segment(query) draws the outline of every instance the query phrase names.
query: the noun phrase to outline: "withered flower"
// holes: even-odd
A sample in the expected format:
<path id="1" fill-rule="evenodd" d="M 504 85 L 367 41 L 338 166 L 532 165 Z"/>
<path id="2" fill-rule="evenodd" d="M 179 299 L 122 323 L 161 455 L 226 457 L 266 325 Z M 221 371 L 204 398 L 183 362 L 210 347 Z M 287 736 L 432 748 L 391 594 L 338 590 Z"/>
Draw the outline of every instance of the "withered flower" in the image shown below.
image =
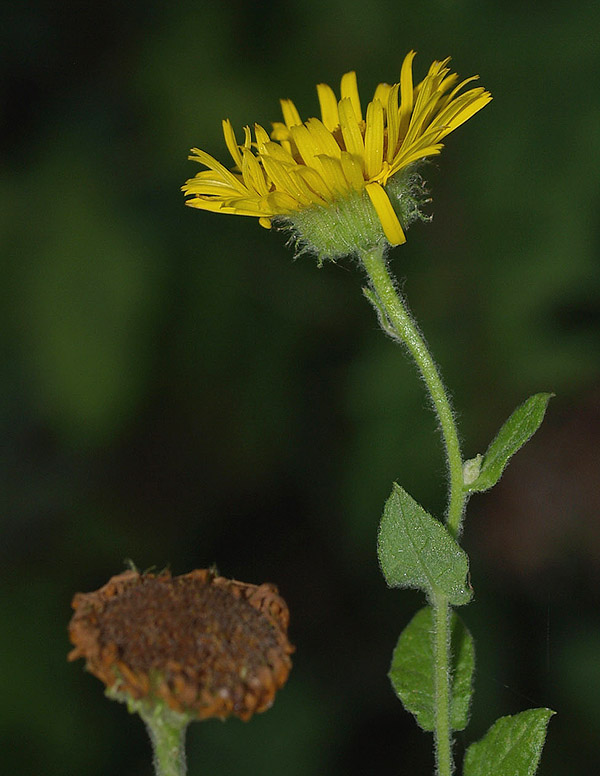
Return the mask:
<path id="1" fill-rule="evenodd" d="M 276 691 L 285 684 L 291 668 L 290 654 L 294 651 L 287 638 L 289 615 L 286 603 L 272 584 L 253 585 L 226 579 L 209 570 L 197 570 L 175 578 L 167 571 L 157 574 L 131 571 L 118 574 L 96 592 L 75 594 L 72 604 L 75 611 L 69 626 L 69 635 L 74 647 L 68 656 L 69 660 L 85 657 L 87 669 L 104 682 L 114 698 L 151 704 L 163 702 L 171 709 L 191 719 L 236 716 L 244 720 L 272 706 Z"/>

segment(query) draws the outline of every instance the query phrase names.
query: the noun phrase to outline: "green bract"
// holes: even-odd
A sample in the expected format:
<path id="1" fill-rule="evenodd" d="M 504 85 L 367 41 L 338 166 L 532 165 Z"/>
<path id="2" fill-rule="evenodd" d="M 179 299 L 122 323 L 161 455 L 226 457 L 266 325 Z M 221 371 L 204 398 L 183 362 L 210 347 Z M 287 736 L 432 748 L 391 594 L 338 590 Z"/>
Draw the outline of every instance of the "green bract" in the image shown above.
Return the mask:
<path id="1" fill-rule="evenodd" d="M 378 214 L 366 190 L 353 190 L 325 206 L 312 206 L 284 216 L 274 217 L 273 223 L 291 229 L 292 238 L 301 252 L 305 251 L 316 255 L 320 264 L 327 260 L 337 260 L 349 255 L 371 250 L 379 246 L 388 247 L 388 242 Z M 426 220 L 420 210 L 420 205 L 426 201 L 427 195 L 421 176 L 415 172 L 415 164 L 391 178 L 385 188 L 394 211 L 404 230 L 417 219 Z"/>
<path id="2" fill-rule="evenodd" d="M 386 245 L 387 243 L 379 218 L 365 190 L 358 192 L 352 192 L 344 198 L 326 206 L 316 206 L 273 219 L 273 223 L 290 229 L 293 240 L 301 252 L 305 251 L 316 254 L 320 265 L 326 260 L 336 260 L 363 250 L 370 250 L 379 245 Z"/>

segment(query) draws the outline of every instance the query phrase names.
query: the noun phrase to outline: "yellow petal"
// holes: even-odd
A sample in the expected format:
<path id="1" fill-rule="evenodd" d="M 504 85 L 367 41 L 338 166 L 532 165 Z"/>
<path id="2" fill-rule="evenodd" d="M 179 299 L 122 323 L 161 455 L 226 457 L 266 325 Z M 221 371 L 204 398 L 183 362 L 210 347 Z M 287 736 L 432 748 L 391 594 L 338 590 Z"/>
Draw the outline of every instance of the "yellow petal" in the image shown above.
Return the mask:
<path id="1" fill-rule="evenodd" d="M 227 207 L 232 208 L 233 212 L 238 215 L 261 217 L 273 212 L 269 210 L 266 201 L 263 206 L 260 200 L 256 200 L 243 198 L 238 198 L 240 199 L 230 201 Z M 224 206 L 221 210 L 225 210 Z"/>
<path id="2" fill-rule="evenodd" d="M 215 172 L 219 178 L 241 192 L 246 191 L 243 183 L 231 172 L 220 163 L 207 153 L 200 149 L 194 148 L 189 159 L 194 161 L 198 161 Z"/>
<path id="3" fill-rule="evenodd" d="M 241 169 L 242 159 L 236 137 L 230 120 L 227 119 L 222 122 L 223 131 L 226 144 L 229 151 L 237 167 Z"/>
<path id="4" fill-rule="evenodd" d="M 387 105 L 388 96 L 390 91 L 392 87 L 386 83 L 380 83 L 376 88 L 373 99 L 379 100 L 384 106 Z"/>
<path id="5" fill-rule="evenodd" d="M 368 179 L 375 177 L 381 170 L 383 158 L 384 128 L 383 111 L 383 107 L 379 100 L 374 100 L 368 104 L 367 112 L 365 138 L 365 171 Z"/>
<path id="6" fill-rule="evenodd" d="M 192 179 L 184 185 L 183 190 L 188 196 L 192 195 L 209 196 L 217 197 L 221 200 L 226 197 L 239 197 L 240 192 L 229 187 L 222 182 L 206 181 Z"/>
<path id="7" fill-rule="evenodd" d="M 285 123 L 288 128 L 302 123 L 300 116 L 292 100 L 286 99 L 281 99 L 280 102 Z"/>
<path id="8" fill-rule="evenodd" d="M 480 80 L 478 75 L 474 75 L 464 80 L 460 83 L 446 96 L 445 100 L 445 104 L 447 104 L 453 100 L 454 100 L 460 90 L 464 88 L 465 85 L 476 80 Z"/>
<path id="9" fill-rule="evenodd" d="M 293 145 L 291 141 L 282 140 L 281 143 L 281 147 L 289 154 L 293 157 L 293 155 L 297 153 L 297 150 L 294 144 Z"/>
<path id="10" fill-rule="evenodd" d="M 362 113 L 359 94 L 358 92 L 356 72 L 352 71 L 343 75 L 341 81 L 341 97 L 350 99 L 357 121 L 362 121 Z"/>
<path id="11" fill-rule="evenodd" d="M 263 154 L 267 155 L 281 162 L 288 164 L 295 165 L 296 162 L 290 152 L 279 144 L 274 142 L 270 142 L 265 144 L 263 151 Z"/>
<path id="12" fill-rule="evenodd" d="M 382 226 L 385 235 L 388 241 L 392 246 L 401 244 L 407 241 L 401 225 L 398 219 L 387 194 L 383 188 L 377 183 L 367 183 L 366 188 L 367 192 L 376 211 Z"/>
<path id="13" fill-rule="evenodd" d="M 442 79 L 434 90 L 442 94 L 444 94 L 457 82 L 458 78 L 458 74 L 452 73 Z"/>
<path id="14" fill-rule="evenodd" d="M 365 183 L 362 172 L 362 167 L 360 161 L 353 157 L 347 151 L 342 151 L 340 162 L 345 177 L 349 185 L 356 190 L 360 190 L 364 187 Z"/>
<path id="15" fill-rule="evenodd" d="M 324 178 L 326 183 L 335 193 L 343 196 L 348 193 L 349 188 L 339 160 L 322 154 L 319 158 L 323 167 Z"/>
<path id="16" fill-rule="evenodd" d="M 323 178 L 324 172 L 319 156 L 324 153 L 320 142 L 321 138 L 317 135 L 310 131 L 306 125 L 295 126 L 290 129 L 291 135 L 306 166 L 314 168 Z M 327 132 L 320 122 L 324 132 Z M 314 121 L 319 121 L 315 118 Z"/>
<path id="17" fill-rule="evenodd" d="M 263 228 L 270 229 L 271 227 L 271 222 L 270 218 L 265 217 L 261 217 L 260 219 L 259 217 L 259 223 Z"/>
<path id="18" fill-rule="evenodd" d="M 299 209 L 298 204 L 294 198 L 289 195 L 282 192 L 275 191 L 270 193 L 267 198 L 268 205 L 274 214 L 287 214 L 295 211 Z"/>
<path id="19" fill-rule="evenodd" d="M 191 207 L 214 212 L 236 213 L 233 209 L 224 207 L 221 202 L 213 199 L 204 199 L 199 196 L 186 200 L 185 205 Z"/>
<path id="20" fill-rule="evenodd" d="M 271 138 L 274 140 L 279 142 L 288 140 L 290 136 L 289 128 L 282 122 L 272 122 L 273 129 L 271 133 Z"/>
<path id="21" fill-rule="evenodd" d="M 419 136 L 424 133 L 427 129 L 428 122 L 432 121 L 435 112 L 437 101 L 437 97 L 433 96 L 425 97 L 427 89 L 418 95 L 413 112 L 410 118 L 409 126 L 401 145 L 402 150 L 408 147 L 418 140 Z"/>
<path id="22" fill-rule="evenodd" d="M 260 124 L 255 124 L 254 127 L 255 134 L 257 147 L 260 153 L 263 153 L 265 145 L 270 142 L 270 138 L 268 134 L 264 128 Z"/>
<path id="23" fill-rule="evenodd" d="M 317 182 L 313 176 L 312 181 L 313 185 L 310 187 L 307 181 L 309 176 L 301 173 L 310 169 L 304 167 L 297 166 L 288 170 L 290 177 L 301 192 L 303 197 L 307 200 L 310 206 L 315 205 L 326 205 L 329 196 L 327 188 L 316 171 L 310 170 L 318 180 Z M 317 193 L 314 189 L 319 187 L 319 181 L 321 189 L 326 193 L 322 196 Z"/>
<path id="24" fill-rule="evenodd" d="M 407 133 L 405 139 L 409 137 L 414 138 L 421 130 L 425 122 L 428 115 L 435 106 L 440 96 L 432 95 L 433 80 L 427 77 L 422 83 L 422 87 L 418 93 L 410 119 L 409 128 Z"/>
<path id="25" fill-rule="evenodd" d="M 438 142 L 441 134 L 438 128 L 434 128 L 413 140 L 408 143 L 408 136 L 402 144 L 395 157 L 388 173 L 388 177 L 394 174 L 412 162 L 418 159 L 437 154 L 443 146 Z"/>
<path id="26" fill-rule="evenodd" d="M 402 64 L 400 80 L 401 103 L 399 117 L 399 138 L 402 139 L 408 129 L 410 116 L 413 109 L 414 91 L 413 80 L 412 65 L 416 52 L 411 50 L 406 56 Z"/>
<path id="27" fill-rule="evenodd" d="M 447 107 L 436 119 L 436 125 L 439 123 L 444 127 L 443 137 L 453 131 L 470 118 L 477 112 L 487 105 L 492 99 L 490 94 L 481 88 L 471 90 L 463 94 Z"/>
<path id="28" fill-rule="evenodd" d="M 185 201 L 187 206 L 210 211 L 215 212 L 231 214 L 253 216 L 261 216 L 265 214 L 254 206 L 247 210 L 244 206 L 246 201 L 239 199 L 230 201 L 243 206 L 239 207 L 229 204 L 223 204 L 222 202 L 209 199 L 206 200 L 198 197 Z"/>
<path id="29" fill-rule="evenodd" d="M 244 149 L 242 160 L 242 172 L 245 184 L 248 188 L 254 190 L 258 195 L 265 196 L 268 194 L 268 188 L 266 184 L 264 173 L 258 161 L 252 152 Z"/>
<path id="30" fill-rule="evenodd" d="M 401 152 L 388 172 L 386 180 L 400 170 L 406 167 L 414 161 L 439 154 L 444 145 L 439 143 L 429 145 L 425 147 L 409 148 Z"/>
<path id="31" fill-rule="evenodd" d="M 436 79 L 441 80 L 448 71 L 447 66 L 451 59 L 452 58 L 448 57 L 441 61 L 434 61 L 429 69 L 428 74 L 424 80 L 424 82 L 428 79 L 435 81 Z"/>
<path id="32" fill-rule="evenodd" d="M 318 118 L 311 118 L 306 121 L 306 126 L 315 143 L 320 149 L 319 153 L 328 155 L 334 157 L 339 157 L 341 153 L 340 147 L 331 132 L 327 130 L 324 124 Z"/>
<path id="33" fill-rule="evenodd" d="M 333 193 L 326 184 L 321 174 L 311 167 L 298 165 L 290 170 L 290 174 L 296 175 L 301 177 L 308 187 L 317 195 L 325 201 L 330 201 L 333 197 Z"/>
<path id="34" fill-rule="evenodd" d="M 314 199 L 306 194 L 305 189 L 298 185 L 297 180 L 291 176 L 287 168 L 289 166 L 269 156 L 262 156 L 261 159 L 266 173 L 275 186 L 277 190 L 288 194 L 298 201 L 299 204 L 306 206 L 314 205 Z"/>
<path id="35" fill-rule="evenodd" d="M 317 92 L 321 110 L 322 120 L 326 128 L 331 131 L 335 129 L 339 124 L 339 120 L 336 96 L 332 88 L 328 84 L 321 83 L 317 85 Z"/>
<path id="36" fill-rule="evenodd" d="M 395 84 L 390 90 L 388 95 L 387 110 L 387 146 L 386 157 L 387 161 L 391 163 L 395 153 L 399 137 L 399 122 L 398 99 L 399 84 Z"/>
<path id="37" fill-rule="evenodd" d="M 228 194 L 239 196 L 240 190 L 238 187 L 234 188 L 220 177 L 212 170 L 206 170 L 198 173 L 184 185 L 183 190 L 192 193 L 203 194 L 206 187 L 211 187 L 211 193 L 218 192 L 224 196 Z M 247 191 L 240 177 L 236 175 L 242 186 L 242 190 Z"/>
<path id="38" fill-rule="evenodd" d="M 315 166 L 315 157 L 322 151 L 312 135 L 305 125 L 298 125 L 290 128 L 291 136 L 296 145 L 305 165 L 310 166 Z"/>
<path id="39" fill-rule="evenodd" d="M 353 157 L 358 157 L 361 161 L 361 165 L 364 158 L 364 142 L 351 102 L 349 98 L 345 98 L 339 101 L 339 110 L 340 124 L 343 138 L 346 149 Z"/>

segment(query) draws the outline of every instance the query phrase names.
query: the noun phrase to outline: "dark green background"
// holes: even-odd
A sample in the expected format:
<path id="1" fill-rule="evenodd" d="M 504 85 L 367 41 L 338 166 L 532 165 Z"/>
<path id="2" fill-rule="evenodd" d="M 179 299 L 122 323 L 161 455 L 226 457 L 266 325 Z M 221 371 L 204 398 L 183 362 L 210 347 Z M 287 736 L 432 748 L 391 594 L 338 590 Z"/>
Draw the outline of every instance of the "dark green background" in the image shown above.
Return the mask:
<path id="1" fill-rule="evenodd" d="M 356 68 L 365 102 L 379 80 L 396 81 L 405 52 L 417 48 L 416 74 L 422 78 L 432 59 L 448 56 L 463 77 L 479 72 L 495 101 L 448 139 L 446 150 L 425 170 L 434 196 L 434 221 L 410 229 L 407 245 L 394 250 L 393 265 L 453 393 L 467 455 L 482 451 L 503 420 L 529 393 L 556 391 L 541 432 L 515 459 L 497 489 L 472 500 L 465 537 L 477 597 L 463 613 L 477 640 L 478 665 L 473 723 L 458 740 L 457 755 L 498 716 L 538 705 L 556 709 L 542 766 L 544 776 L 596 774 L 600 763 L 600 488 L 599 237 L 600 27 L 597 1 L 536 3 L 433 0 L 427 3 L 347 0 L 279 2 L 20 2 L 4 3 L 0 33 L 2 166 L 0 176 L 3 281 L 0 286 L 2 530 L 1 751 L 6 774 L 150 775 L 150 754 L 141 722 L 103 696 L 100 682 L 65 660 L 71 595 L 98 587 L 130 557 L 142 568 L 169 565 L 175 574 L 216 563 L 223 574 L 250 582 L 275 581 L 290 604 L 296 667 L 272 710 L 248 723 L 211 721 L 193 726 L 189 736 L 190 776 L 431 774 L 430 737 L 419 731 L 395 699 L 385 676 L 396 637 L 421 602 L 416 594 L 387 590 L 377 568 L 375 538 L 379 514 L 394 478 L 437 515 L 443 509 L 444 469 L 434 420 L 413 367 L 380 331 L 360 291 L 362 278 L 350 261 L 318 270 L 310 256 L 294 261 L 282 235 L 261 230 L 255 221 L 185 209 L 178 187 L 198 169 L 185 159 L 196 144 L 226 161 L 219 120 L 228 115 L 236 126 L 279 119 L 278 97 L 292 96 L 305 118 L 317 110 L 315 82 L 338 84 L 343 71 Z"/>

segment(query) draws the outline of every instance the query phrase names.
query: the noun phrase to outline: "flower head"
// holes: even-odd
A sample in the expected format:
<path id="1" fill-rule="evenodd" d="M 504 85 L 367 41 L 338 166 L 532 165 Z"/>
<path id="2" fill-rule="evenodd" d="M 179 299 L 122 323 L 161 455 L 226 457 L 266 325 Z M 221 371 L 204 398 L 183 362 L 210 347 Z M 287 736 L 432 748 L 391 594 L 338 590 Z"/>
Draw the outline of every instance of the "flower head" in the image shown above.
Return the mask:
<path id="1" fill-rule="evenodd" d="M 458 76 L 447 67 L 449 59 L 433 62 L 426 76 L 416 87 L 413 83 L 412 65 L 415 52 L 411 51 L 404 59 L 399 84 L 379 84 L 364 114 L 354 72 L 346 73 L 341 80 L 341 100 L 327 84 L 316 85 L 322 116 L 303 122 L 292 100 L 281 100 L 284 122 L 275 122 L 270 136 L 262 126 L 254 124 L 254 140 L 250 128 L 245 126 L 243 143 L 239 144 L 229 119 L 223 121 L 224 138 L 235 165 L 231 171 L 205 152 L 195 148 L 189 158 L 207 167 L 184 185 L 188 206 L 217 212 L 256 216 L 265 228 L 280 220 L 294 229 L 300 241 L 314 248 L 318 253 L 333 257 L 387 243 L 395 245 L 405 242 L 404 230 L 419 209 L 414 202 L 419 179 L 414 173 L 415 163 L 441 152 L 443 139 L 487 104 L 492 96 L 480 86 L 462 91 L 477 75 L 458 83 Z"/>
<path id="2" fill-rule="evenodd" d="M 225 579 L 208 570 L 197 570 L 175 578 L 166 571 L 158 575 L 128 571 L 114 577 L 99 590 L 85 594 L 76 594 L 72 604 L 75 611 L 69 627 L 70 638 L 75 647 L 69 655 L 70 661 L 84 656 L 87 669 L 105 683 L 113 696 L 121 700 L 153 704 L 162 702 L 175 711 L 196 718 L 236 716 L 245 719 L 270 707 L 276 692 L 286 681 L 291 667 L 290 654 L 293 650 L 287 639 L 288 609 L 275 586 L 268 584 L 258 586 Z"/>

